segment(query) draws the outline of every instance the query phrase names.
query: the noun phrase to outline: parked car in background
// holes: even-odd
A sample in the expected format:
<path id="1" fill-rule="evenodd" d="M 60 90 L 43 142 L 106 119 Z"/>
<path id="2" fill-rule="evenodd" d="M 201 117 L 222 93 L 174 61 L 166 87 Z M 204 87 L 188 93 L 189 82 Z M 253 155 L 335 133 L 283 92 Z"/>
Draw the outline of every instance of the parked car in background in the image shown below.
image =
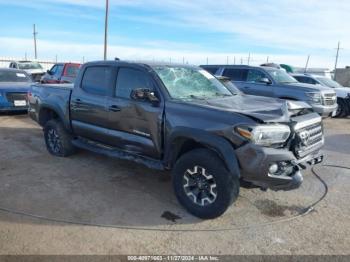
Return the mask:
<path id="1" fill-rule="evenodd" d="M 30 100 L 29 115 L 42 126 L 48 151 L 53 155 L 63 158 L 74 153 L 76 147 L 111 156 L 141 163 L 151 168 L 172 171 L 174 191 L 180 203 L 193 215 L 203 218 L 214 218 L 220 216 L 238 197 L 241 180 L 265 189 L 282 190 L 291 190 L 299 187 L 303 180 L 301 170 L 307 166 L 322 162 L 323 158 L 321 150 L 324 143 L 322 119 L 318 114 L 303 109 L 310 108 L 309 104 L 298 102 L 291 108 L 285 100 L 263 97 L 252 96 L 230 91 L 212 75 L 201 68 L 193 66 L 157 63 L 132 63 L 121 61 L 101 61 L 85 63 L 81 68 L 74 85 L 33 85 Z"/>
<path id="2" fill-rule="evenodd" d="M 28 61 L 14 61 L 9 64 L 9 68 L 24 70 L 27 74 L 31 76 L 32 80 L 36 82 L 40 81 L 41 77 L 43 76 L 45 72 L 43 68 L 38 62 Z"/>
<path id="3" fill-rule="evenodd" d="M 334 89 L 337 95 L 337 99 L 338 107 L 336 115 L 338 117 L 344 117 L 350 114 L 350 88 L 348 87 L 344 87 L 335 81 L 327 77 L 318 75 L 302 74 L 291 74 L 295 79 L 302 83 L 305 83 L 315 85 L 320 85 L 329 87 Z"/>
<path id="4" fill-rule="evenodd" d="M 265 63 L 260 65 L 260 66 L 271 67 L 272 67 L 284 70 L 288 73 L 293 73 L 295 71 L 294 67 L 293 67 L 290 65 L 284 64 L 269 63 Z"/>
<path id="5" fill-rule="evenodd" d="M 23 111 L 28 109 L 27 94 L 30 89 L 31 84 L 33 84 L 31 77 L 23 70 L 11 69 L 4 69 L 0 68 L 0 112 L 9 111 Z"/>
<path id="6" fill-rule="evenodd" d="M 270 67 L 260 67 L 240 65 L 202 65 L 201 67 L 218 76 L 224 76 L 229 77 L 238 88 L 243 92 L 247 94 L 280 98 L 290 100 L 304 101 L 308 103 L 313 107 L 314 111 L 325 117 L 336 114 L 337 106 L 337 99 L 335 91 L 329 87 L 306 84 L 300 83 L 295 79 L 283 70 Z"/>
<path id="7" fill-rule="evenodd" d="M 81 65 L 82 64 L 74 63 L 56 63 L 51 69 L 47 71 L 40 81 L 42 83 L 46 83 L 50 84 L 57 83 L 72 83 L 74 82 L 78 72 Z"/>

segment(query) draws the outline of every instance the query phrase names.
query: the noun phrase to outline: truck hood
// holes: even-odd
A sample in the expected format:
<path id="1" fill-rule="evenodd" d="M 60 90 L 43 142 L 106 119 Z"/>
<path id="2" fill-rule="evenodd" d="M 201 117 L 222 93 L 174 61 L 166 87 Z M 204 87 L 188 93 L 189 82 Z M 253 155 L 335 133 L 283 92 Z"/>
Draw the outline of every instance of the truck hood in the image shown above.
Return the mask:
<path id="1" fill-rule="evenodd" d="M 0 92 L 28 92 L 30 89 L 30 85 L 31 87 L 32 82 L 17 82 L 19 83 L 13 82 L 0 82 Z"/>
<path id="2" fill-rule="evenodd" d="M 289 122 L 290 118 L 289 109 L 296 110 L 300 110 L 311 107 L 307 104 L 302 102 L 290 101 L 285 100 L 266 97 L 247 95 L 234 95 L 236 96 L 215 99 L 205 100 L 196 100 L 191 102 L 197 104 L 207 107 L 223 111 L 239 113 L 259 120 L 265 122 Z"/>

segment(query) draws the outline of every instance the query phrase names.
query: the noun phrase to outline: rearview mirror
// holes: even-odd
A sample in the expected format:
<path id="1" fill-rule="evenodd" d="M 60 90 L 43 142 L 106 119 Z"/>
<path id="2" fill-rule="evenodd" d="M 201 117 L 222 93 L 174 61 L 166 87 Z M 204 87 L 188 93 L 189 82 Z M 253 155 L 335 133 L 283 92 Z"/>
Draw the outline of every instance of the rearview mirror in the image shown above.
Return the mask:
<path id="1" fill-rule="evenodd" d="M 159 103 L 159 99 L 158 99 L 153 91 L 149 89 L 145 88 L 136 88 L 138 89 L 134 89 L 131 94 L 131 98 L 135 100 L 144 101 L 148 100 L 149 101 L 154 105 L 156 105 Z"/>
<path id="2" fill-rule="evenodd" d="M 261 78 L 259 81 L 259 83 L 263 83 L 267 85 L 270 85 L 271 83 L 271 81 L 267 78 Z"/>

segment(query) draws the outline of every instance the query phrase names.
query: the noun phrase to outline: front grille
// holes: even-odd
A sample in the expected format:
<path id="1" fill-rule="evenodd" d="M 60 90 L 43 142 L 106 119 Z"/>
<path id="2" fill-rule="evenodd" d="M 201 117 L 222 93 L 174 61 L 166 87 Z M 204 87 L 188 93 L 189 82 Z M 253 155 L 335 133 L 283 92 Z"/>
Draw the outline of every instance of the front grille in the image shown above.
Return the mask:
<path id="1" fill-rule="evenodd" d="M 315 151 L 319 149 L 323 146 L 324 142 L 323 128 L 321 122 L 314 124 L 303 128 L 296 131 L 296 140 L 297 142 L 295 148 L 295 152 L 298 157 L 303 157 L 310 153 Z"/>
<path id="2" fill-rule="evenodd" d="M 8 93 L 7 92 L 6 97 L 8 101 L 9 102 L 14 103 L 14 101 L 23 101 L 23 100 L 27 101 L 27 93 L 22 92 L 18 92 L 16 93 Z"/>
<path id="3" fill-rule="evenodd" d="M 328 94 L 324 94 L 322 98 L 323 105 L 328 106 L 330 106 L 335 105 L 336 101 L 336 94 L 332 93 Z"/>

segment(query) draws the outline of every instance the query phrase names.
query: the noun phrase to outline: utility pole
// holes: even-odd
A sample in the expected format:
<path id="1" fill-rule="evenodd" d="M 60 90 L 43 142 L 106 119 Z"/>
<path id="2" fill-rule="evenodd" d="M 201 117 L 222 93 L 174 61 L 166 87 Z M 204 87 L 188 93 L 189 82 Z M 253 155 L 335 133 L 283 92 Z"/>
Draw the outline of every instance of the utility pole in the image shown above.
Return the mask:
<path id="1" fill-rule="evenodd" d="M 247 63 L 248 61 L 248 65 L 250 65 L 250 61 L 251 55 L 249 52 Z"/>
<path id="2" fill-rule="evenodd" d="M 107 44 L 108 28 L 108 21 L 109 5 L 109 0 L 106 0 L 106 4 L 105 17 L 105 26 L 104 43 L 104 60 L 107 60 Z"/>
<path id="3" fill-rule="evenodd" d="M 25 52 L 25 61 L 27 61 L 27 52 Z"/>
<path id="4" fill-rule="evenodd" d="M 229 62 L 229 56 L 227 56 L 226 59 L 226 63 L 228 66 Z"/>
<path id="5" fill-rule="evenodd" d="M 236 63 L 236 57 L 234 55 L 234 66 Z"/>
<path id="6" fill-rule="evenodd" d="M 36 37 L 38 33 L 36 30 L 36 27 L 34 23 L 33 25 L 33 29 L 34 45 L 34 51 L 35 59 L 37 59 L 37 41 Z"/>
<path id="7" fill-rule="evenodd" d="M 267 56 L 266 64 L 267 63 L 269 62 L 269 56 Z"/>
<path id="8" fill-rule="evenodd" d="M 310 55 L 308 55 L 305 67 L 304 72 L 305 74 L 307 71 L 308 65 L 309 63 Z"/>
<path id="9" fill-rule="evenodd" d="M 339 50 L 341 49 L 340 46 L 340 42 L 339 40 L 336 54 L 335 66 L 334 71 L 334 79 L 336 82 L 336 73 L 338 61 L 339 55 Z"/>
<path id="10" fill-rule="evenodd" d="M 206 63 L 208 66 L 209 61 L 208 56 L 206 59 Z"/>

